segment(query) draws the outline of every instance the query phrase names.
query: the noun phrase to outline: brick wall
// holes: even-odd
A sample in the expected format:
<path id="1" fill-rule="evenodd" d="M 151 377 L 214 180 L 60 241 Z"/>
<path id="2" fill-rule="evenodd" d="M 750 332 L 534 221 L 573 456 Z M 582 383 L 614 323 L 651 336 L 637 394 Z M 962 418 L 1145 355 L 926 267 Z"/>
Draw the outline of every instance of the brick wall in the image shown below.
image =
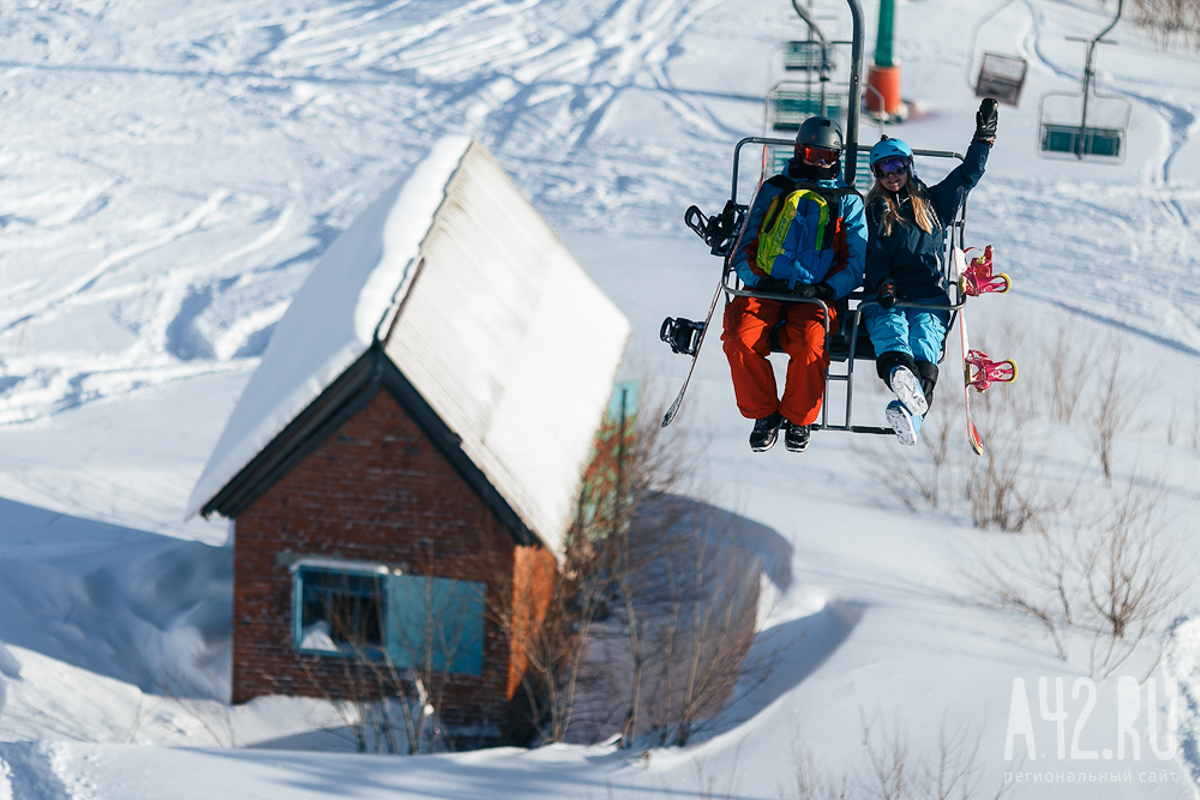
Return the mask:
<path id="1" fill-rule="evenodd" d="M 259 695 L 348 696 L 355 691 L 345 658 L 297 655 L 293 646 L 292 574 L 277 560 L 281 553 L 338 557 L 404 565 L 409 573 L 487 583 L 487 607 L 507 604 L 513 591 L 514 569 L 533 558 L 541 569 L 517 569 L 518 581 L 544 583 L 553 578 L 545 569 L 548 553 L 514 559 L 515 541 L 389 394 L 381 390 L 369 403 L 237 518 L 235 541 L 232 697 L 238 704 Z M 501 724 L 515 688 L 512 659 L 506 637 L 490 612 L 485 627 L 483 675 L 443 675 L 435 678 L 443 719 L 452 726 Z"/>

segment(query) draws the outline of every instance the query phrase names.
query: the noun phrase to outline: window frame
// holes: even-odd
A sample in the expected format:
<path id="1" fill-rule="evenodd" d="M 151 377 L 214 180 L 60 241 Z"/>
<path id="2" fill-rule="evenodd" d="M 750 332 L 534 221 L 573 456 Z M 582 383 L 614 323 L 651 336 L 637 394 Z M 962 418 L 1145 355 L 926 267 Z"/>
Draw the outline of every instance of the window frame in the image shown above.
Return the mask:
<path id="1" fill-rule="evenodd" d="M 292 647 L 298 655 L 351 659 L 365 656 L 374 661 L 392 660 L 399 671 L 420 670 L 412 665 L 402 628 L 414 618 L 396 607 L 400 597 L 411 596 L 411 581 L 423 581 L 456 615 L 458 641 L 465 641 L 463 650 L 449 653 L 437 648 L 429 659 L 434 673 L 478 677 L 483 674 L 486 660 L 487 621 L 486 606 L 487 583 L 439 576 L 415 574 L 379 563 L 324 557 L 300 557 L 288 564 L 292 579 L 293 599 Z M 361 652 L 348 648 L 329 649 L 301 646 L 304 639 L 305 575 L 314 573 L 347 577 L 374 578 L 378 583 L 379 645 L 366 648 Z M 416 614 L 428 618 L 431 610 L 426 608 Z"/>
<path id="2" fill-rule="evenodd" d="M 392 572 L 387 566 L 370 562 L 350 561 L 322 558 L 303 558 L 288 566 L 292 575 L 293 597 L 293 649 L 299 654 L 346 658 L 357 658 L 364 655 L 373 660 L 383 660 L 387 636 L 385 615 L 386 593 L 386 578 Z M 364 648 L 364 653 L 356 652 L 352 649 L 327 649 L 301 646 L 304 639 L 304 573 L 316 573 L 349 577 L 374 578 L 379 581 L 378 597 L 380 645 Z"/>

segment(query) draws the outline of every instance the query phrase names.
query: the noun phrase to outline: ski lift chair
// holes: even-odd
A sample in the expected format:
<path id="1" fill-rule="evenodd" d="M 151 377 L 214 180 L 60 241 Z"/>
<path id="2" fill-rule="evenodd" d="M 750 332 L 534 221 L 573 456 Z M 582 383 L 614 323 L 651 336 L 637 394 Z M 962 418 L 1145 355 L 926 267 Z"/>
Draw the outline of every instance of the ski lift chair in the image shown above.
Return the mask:
<path id="1" fill-rule="evenodd" d="M 1014 0 L 1002 0 L 1002 2 L 981 18 L 974 27 L 971 39 L 970 53 L 971 59 L 968 64 L 967 81 L 973 88 L 977 97 L 992 97 L 1007 105 L 1018 106 L 1028 70 L 1028 62 L 1018 55 L 1004 55 L 993 52 L 984 52 L 977 76 L 970 73 L 974 63 L 977 44 L 981 30 L 1002 11 L 1012 4 Z"/>
<path id="2" fill-rule="evenodd" d="M 1042 97 L 1039 124 L 1039 149 L 1042 156 L 1053 158 L 1058 157 L 1121 163 L 1125 158 L 1126 140 L 1132 109 L 1131 103 L 1126 99 L 1092 92 L 1089 97 L 1077 94 L 1051 93 Z"/>
<path id="3" fill-rule="evenodd" d="M 816 72 L 824 70 L 836 70 L 836 62 L 833 51 L 818 40 L 794 40 L 786 42 L 783 51 L 783 66 L 786 71 L 801 71 Z"/>
<path id="4" fill-rule="evenodd" d="M 1070 41 L 1087 43 L 1082 86 L 1079 94 L 1048 93 L 1042 97 L 1039 118 L 1039 151 L 1043 156 L 1094 160 L 1118 163 L 1124 160 L 1126 139 L 1133 105 L 1123 97 L 1101 93 L 1095 85 L 1095 61 L 1098 44 L 1117 44 L 1103 37 L 1116 26 L 1122 15 L 1124 0 L 1118 0 L 1116 14 L 1104 30 L 1092 38 L 1066 37 Z"/>
<path id="5" fill-rule="evenodd" d="M 1018 105 L 1025 81 L 1028 68 L 1028 64 L 1023 58 L 1006 56 L 985 51 L 975 86 L 976 97 L 992 97 L 1003 103 L 1014 107 Z"/>
<path id="6" fill-rule="evenodd" d="M 749 137 L 740 141 L 735 149 L 733 168 L 733 196 L 727 202 L 722 216 L 728 218 L 719 242 L 704 230 L 714 231 L 716 218 L 705 218 L 694 205 L 685 216 L 686 223 L 711 245 L 713 254 L 725 256 L 723 283 L 727 304 L 736 295 L 826 305 L 820 300 L 756 291 L 745 286 L 732 268 L 729 256 L 744 235 L 749 205 L 738 201 L 739 168 L 742 148 L 751 144 L 762 145 L 761 170 L 757 186 L 781 170 L 775 168 L 781 150 L 790 153 L 794 143 L 788 140 L 759 137 Z M 835 303 L 837 325 L 831 326 L 826 318 L 826 348 L 832 364 L 826 375 L 826 398 L 832 383 L 843 382 L 847 386 L 843 423 L 829 422 L 829 402 L 823 403 L 820 422 L 812 428 L 871 434 L 894 435 L 891 427 L 855 425 L 852 418 L 854 364 L 858 360 L 875 361 L 875 353 L 863 317 L 863 308 L 875 301 L 864 301 L 864 292 L 860 289 Z M 946 311 L 950 313 L 947 332 L 953 328 L 958 310 L 964 305 L 965 298 L 960 295 L 949 253 L 952 244 L 964 245 L 966 206 L 965 199 L 947 232 L 943 262 L 943 273 L 949 293 L 947 304 L 936 304 L 899 301 L 896 307 L 912 307 Z M 951 151 L 914 150 L 914 155 L 924 158 L 954 158 L 961 162 L 964 156 Z M 782 352 L 777 344 L 778 325 L 771 336 L 771 352 Z M 846 364 L 843 372 L 833 372 L 833 363 Z M 858 153 L 869 153 L 870 145 L 857 145 Z M 731 232 L 729 224 L 736 222 L 736 233 Z M 945 356 L 945 339 L 939 361 Z M 665 324 L 662 338 L 667 339 Z"/>
<path id="7" fill-rule="evenodd" d="M 845 104 L 844 94 L 837 92 L 829 92 L 825 88 L 798 81 L 783 81 L 774 85 L 769 91 L 766 97 L 767 127 L 768 132 L 778 132 L 797 131 L 804 120 L 814 116 L 824 116 L 836 119 L 842 117 Z"/>

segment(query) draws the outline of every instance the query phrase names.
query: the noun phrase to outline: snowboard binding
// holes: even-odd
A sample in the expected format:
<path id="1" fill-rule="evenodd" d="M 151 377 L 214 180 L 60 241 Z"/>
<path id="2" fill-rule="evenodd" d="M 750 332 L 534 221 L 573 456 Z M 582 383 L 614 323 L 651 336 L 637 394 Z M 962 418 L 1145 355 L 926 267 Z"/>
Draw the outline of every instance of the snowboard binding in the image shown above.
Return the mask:
<path id="1" fill-rule="evenodd" d="M 1013 360 L 993 361 L 982 351 L 970 350 L 965 359 L 966 381 L 967 385 L 975 388 L 978 392 L 982 393 L 994 383 L 1011 383 L 1017 379 L 1017 363 Z"/>
<path id="2" fill-rule="evenodd" d="M 959 279 L 959 286 L 962 293 L 967 296 L 976 297 L 986 293 L 1006 293 L 1011 289 L 1012 281 L 1006 273 L 993 274 L 993 251 L 992 246 L 988 245 L 980 256 L 973 257 Z"/>
<path id="3" fill-rule="evenodd" d="M 741 227 L 746 209 L 735 204 L 733 200 L 728 200 L 721 214 L 713 216 L 705 216 L 696 205 L 692 205 L 686 211 L 684 217 L 685 224 L 708 244 L 713 255 L 724 256 L 728 254 L 732 247 L 736 236 Z"/>
<path id="4" fill-rule="evenodd" d="M 698 349 L 701 337 L 706 327 L 705 323 L 693 321 L 682 318 L 667 318 L 663 321 L 660 331 L 660 339 L 669 345 L 675 354 L 695 355 Z"/>

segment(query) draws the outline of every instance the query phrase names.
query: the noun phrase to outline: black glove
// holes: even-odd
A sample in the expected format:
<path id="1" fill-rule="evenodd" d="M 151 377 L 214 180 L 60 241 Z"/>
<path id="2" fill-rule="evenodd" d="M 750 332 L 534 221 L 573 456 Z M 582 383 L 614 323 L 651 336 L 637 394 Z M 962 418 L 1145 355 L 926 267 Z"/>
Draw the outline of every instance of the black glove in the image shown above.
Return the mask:
<path id="1" fill-rule="evenodd" d="M 783 279 L 769 277 L 759 278 L 756 284 L 752 288 L 754 291 L 779 294 L 787 294 L 791 291 L 788 281 Z"/>
<path id="2" fill-rule="evenodd" d="M 826 282 L 821 282 L 816 284 L 800 284 L 795 287 L 794 293 L 805 298 L 815 298 L 826 302 L 831 301 L 834 297 L 834 289 Z"/>
<path id="3" fill-rule="evenodd" d="M 876 298 L 881 307 L 887 310 L 892 309 L 899 297 L 894 281 L 890 279 L 885 279 L 876 287 Z"/>
<path id="4" fill-rule="evenodd" d="M 990 144 L 994 143 L 996 135 L 998 118 L 998 104 L 995 99 L 988 97 L 982 101 L 976 115 L 976 130 L 974 136 L 974 141 L 980 141 Z"/>

